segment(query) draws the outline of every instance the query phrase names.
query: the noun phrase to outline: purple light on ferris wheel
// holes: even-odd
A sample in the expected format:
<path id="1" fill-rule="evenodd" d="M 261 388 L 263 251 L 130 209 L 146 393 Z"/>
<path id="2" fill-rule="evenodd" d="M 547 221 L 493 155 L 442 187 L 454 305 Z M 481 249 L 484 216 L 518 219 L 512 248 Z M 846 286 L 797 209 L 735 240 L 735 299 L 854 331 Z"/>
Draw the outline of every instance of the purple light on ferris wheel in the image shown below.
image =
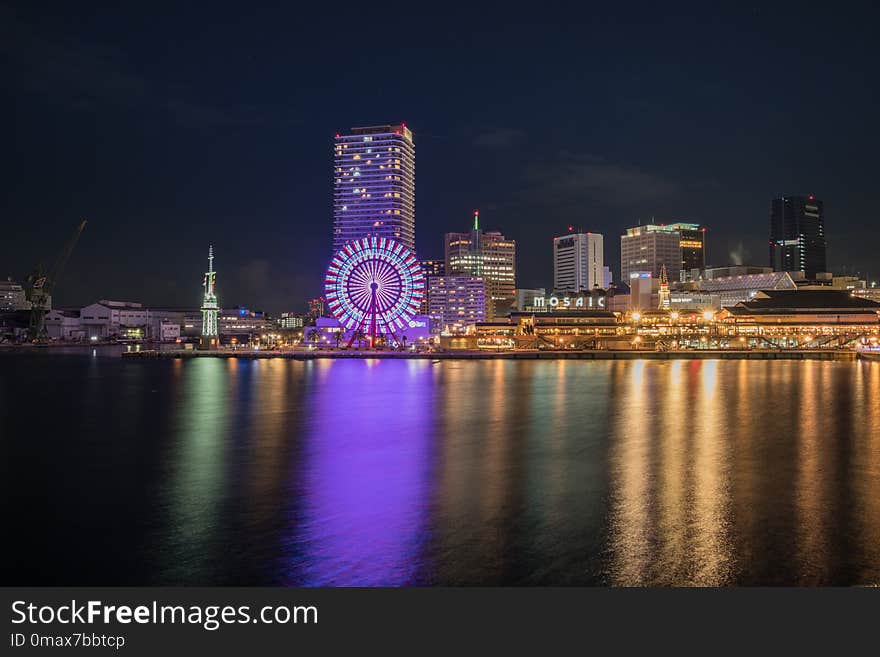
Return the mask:
<path id="1" fill-rule="evenodd" d="M 407 327 L 418 309 L 425 292 L 425 280 L 418 261 L 409 249 L 394 240 L 382 237 L 368 237 L 350 242 L 335 254 L 325 276 L 325 296 L 329 310 L 347 330 L 363 332 L 372 338 L 382 335 L 393 334 Z"/>

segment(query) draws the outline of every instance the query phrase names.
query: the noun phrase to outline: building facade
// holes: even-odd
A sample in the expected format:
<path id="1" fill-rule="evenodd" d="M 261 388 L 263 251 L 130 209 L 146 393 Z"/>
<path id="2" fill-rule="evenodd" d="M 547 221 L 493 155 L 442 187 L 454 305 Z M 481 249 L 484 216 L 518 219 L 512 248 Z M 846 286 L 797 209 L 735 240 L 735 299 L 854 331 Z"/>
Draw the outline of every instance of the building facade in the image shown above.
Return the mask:
<path id="1" fill-rule="evenodd" d="M 347 135 L 337 134 L 334 146 L 334 219 L 333 250 L 337 251 L 350 241 L 369 236 L 387 237 L 402 243 L 411 250 L 415 251 L 415 152 L 412 132 L 402 123 L 397 125 L 390 125 L 354 128 Z"/>
<path id="2" fill-rule="evenodd" d="M 797 290 L 798 286 L 790 274 L 786 272 L 766 272 L 762 273 L 750 273 L 725 276 L 715 276 L 701 280 L 696 285 L 695 290 L 703 293 L 718 296 L 721 307 L 728 307 L 750 300 L 760 292 L 766 290 Z"/>
<path id="3" fill-rule="evenodd" d="M 554 275 L 554 289 L 558 292 L 581 292 L 604 286 L 604 258 L 603 235 L 596 233 L 574 233 L 553 238 Z"/>
<path id="4" fill-rule="evenodd" d="M 420 266 L 425 280 L 426 292 L 422 299 L 419 312 L 424 315 L 429 314 L 429 293 L 430 295 L 429 279 L 434 276 L 441 276 L 445 275 L 445 261 L 441 259 L 434 259 L 430 260 L 424 260 L 420 261 Z"/>
<path id="5" fill-rule="evenodd" d="M 666 226 L 651 224 L 627 229 L 621 240 L 621 281 L 628 282 L 632 272 L 650 272 L 653 278 L 659 279 L 661 268 L 665 265 L 668 272 L 676 272 L 676 277 L 681 268 L 682 256 L 679 231 Z"/>
<path id="6" fill-rule="evenodd" d="M 668 226 L 679 233 L 682 258 L 681 266 L 676 269 L 669 268 L 669 275 L 671 279 L 689 280 L 699 277 L 699 273 L 707 267 L 708 261 L 708 247 L 706 227 L 699 224 L 678 222 Z"/>
<path id="7" fill-rule="evenodd" d="M 823 202 L 811 195 L 776 198 L 771 201 L 770 214 L 770 266 L 776 271 L 802 271 L 807 279 L 814 279 L 819 272 L 827 272 L 826 243 Z"/>
<path id="8" fill-rule="evenodd" d="M 290 312 L 282 312 L 278 320 L 278 327 L 284 329 L 301 329 L 304 325 L 303 316 L 296 313 Z"/>
<path id="9" fill-rule="evenodd" d="M 28 310 L 31 306 L 26 297 L 26 293 L 22 285 L 13 281 L 9 278 L 5 281 L 0 281 L 0 311 L 5 311 Z"/>
<path id="10" fill-rule="evenodd" d="M 429 297 L 429 315 L 439 319 L 441 329 L 444 333 L 457 334 L 467 333 L 478 322 L 485 321 L 485 305 L 486 293 L 484 279 L 478 276 L 460 275 L 432 276 L 428 281 Z"/>
<path id="11" fill-rule="evenodd" d="M 444 239 L 446 276 L 460 275 L 480 277 L 484 280 L 486 297 L 484 305 L 486 318 L 490 320 L 501 316 L 506 316 L 515 302 L 516 242 L 495 231 L 483 231 L 479 226 L 479 213 L 475 211 L 473 229 L 468 232 L 446 234 Z"/>

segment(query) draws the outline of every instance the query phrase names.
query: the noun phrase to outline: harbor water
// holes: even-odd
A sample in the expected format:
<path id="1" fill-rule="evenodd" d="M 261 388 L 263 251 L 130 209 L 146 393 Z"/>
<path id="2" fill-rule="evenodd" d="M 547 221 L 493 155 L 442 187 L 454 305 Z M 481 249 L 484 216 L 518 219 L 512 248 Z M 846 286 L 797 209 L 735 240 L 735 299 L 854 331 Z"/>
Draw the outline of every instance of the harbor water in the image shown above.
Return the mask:
<path id="1" fill-rule="evenodd" d="M 0 354 L 0 415 L 4 511 L 3 582 L 8 585 L 621 585 L 880 585 L 880 362 L 702 360 L 532 361 L 130 359 L 100 349 L 65 352 Z"/>

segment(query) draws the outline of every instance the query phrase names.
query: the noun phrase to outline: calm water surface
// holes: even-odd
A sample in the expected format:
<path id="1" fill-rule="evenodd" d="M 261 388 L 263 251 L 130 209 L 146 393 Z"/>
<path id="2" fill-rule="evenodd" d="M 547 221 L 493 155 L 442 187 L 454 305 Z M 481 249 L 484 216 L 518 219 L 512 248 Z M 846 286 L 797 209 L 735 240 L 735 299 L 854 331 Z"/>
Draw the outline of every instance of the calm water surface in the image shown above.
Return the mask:
<path id="1" fill-rule="evenodd" d="M 880 584 L 880 363 L 769 361 L 482 362 L 229 360 L 133 361 L 88 352 L 70 355 L 1 355 L 0 360 L 0 418 L 4 515 L 3 584 L 568 585 Z"/>

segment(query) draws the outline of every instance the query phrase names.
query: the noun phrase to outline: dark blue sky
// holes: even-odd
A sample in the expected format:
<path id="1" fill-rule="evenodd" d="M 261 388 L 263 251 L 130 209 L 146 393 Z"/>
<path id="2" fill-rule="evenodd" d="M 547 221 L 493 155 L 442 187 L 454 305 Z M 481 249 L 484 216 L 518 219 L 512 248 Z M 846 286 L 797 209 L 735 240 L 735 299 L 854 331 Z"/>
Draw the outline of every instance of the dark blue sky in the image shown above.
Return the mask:
<path id="1" fill-rule="evenodd" d="M 481 209 L 481 223 L 518 240 L 518 283 L 524 287 L 552 284 L 551 238 L 571 223 L 606 235 L 606 257 L 617 274 L 620 231 L 640 220 L 694 220 L 710 226 L 710 262 L 767 264 L 768 199 L 777 195 L 814 193 L 825 201 L 830 266 L 880 275 L 876 204 L 878 12 L 827 5 L 821 12 L 794 4 L 786 10 L 707 3 L 683 10 L 666 3 L 615 3 L 615 9 L 582 6 L 580 13 L 544 2 L 520 13 L 513 4 L 421 15 L 417 6 L 363 5 L 307 15 L 296 5 L 262 11 L 240 2 L 190 6 L 30 2 L 0 5 L 4 142 L 0 274 L 21 279 L 39 259 L 52 260 L 81 216 L 90 222 L 56 292 L 60 304 L 116 298 L 172 305 L 197 305 L 208 242 L 215 244 L 221 302 L 276 310 L 299 309 L 304 298 L 318 294 L 331 243 L 331 148 L 333 135 L 352 126 L 403 121 L 414 131 L 417 151 L 416 235 L 419 257 L 442 257 L 442 233 L 468 227 L 472 208 Z"/>

